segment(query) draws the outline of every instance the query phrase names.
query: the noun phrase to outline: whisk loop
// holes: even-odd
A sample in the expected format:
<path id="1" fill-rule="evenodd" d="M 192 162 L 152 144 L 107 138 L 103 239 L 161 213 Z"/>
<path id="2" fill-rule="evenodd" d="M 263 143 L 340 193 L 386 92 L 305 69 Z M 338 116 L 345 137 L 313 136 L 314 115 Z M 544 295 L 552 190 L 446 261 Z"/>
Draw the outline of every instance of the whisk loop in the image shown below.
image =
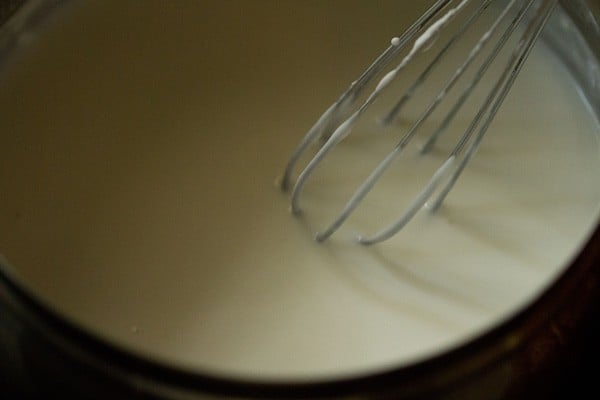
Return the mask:
<path id="1" fill-rule="evenodd" d="M 454 69 L 437 94 L 391 150 L 360 185 L 333 221 L 315 237 L 317 241 L 324 241 L 337 231 L 354 212 L 392 163 L 403 151 L 460 80 L 494 39 L 495 43 L 437 128 L 429 136 L 421 150 L 422 155 L 428 153 L 458 114 L 518 28 L 526 21 L 521 36 L 493 86 L 479 107 L 476 114 L 445 160 L 401 215 L 387 227 L 370 236 L 360 235 L 357 239 L 360 244 L 369 245 L 389 239 L 399 231 L 427 204 L 433 212 L 438 209 L 474 155 L 490 125 L 511 88 L 532 48 L 557 4 L 557 0 L 509 0 L 473 46 L 458 67 Z M 489 7 L 499 0 L 437 0 L 402 36 L 393 38 L 389 46 L 338 99 L 322 115 L 304 137 L 289 159 L 281 183 L 282 189 L 287 190 L 291 187 L 294 168 L 311 144 L 320 141 L 321 145 L 299 174 L 294 183 L 291 196 L 291 209 L 294 214 L 301 214 L 300 200 L 305 184 L 325 157 L 348 136 L 365 112 L 392 83 L 415 57 L 429 49 L 455 19 L 473 4 L 471 12 L 399 99 L 381 120 L 383 125 L 391 125 L 403 108 L 424 84 L 450 51 L 465 35 Z M 352 107 L 368 84 L 386 68 L 411 42 L 412 45 L 396 66 L 382 76 L 363 102 L 352 112 Z M 497 33 L 502 26 L 504 31 Z"/>

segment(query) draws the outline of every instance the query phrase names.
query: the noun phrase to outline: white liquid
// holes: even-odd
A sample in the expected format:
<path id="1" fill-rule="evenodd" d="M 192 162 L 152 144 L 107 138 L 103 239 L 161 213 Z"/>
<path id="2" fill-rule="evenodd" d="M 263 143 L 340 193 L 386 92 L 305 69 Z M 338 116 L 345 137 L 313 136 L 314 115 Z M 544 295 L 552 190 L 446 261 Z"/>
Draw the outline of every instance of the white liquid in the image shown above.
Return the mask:
<path id="1" fill-rule="evenodd" d="M 235 2 L 145 2 L 97 1 L 78 6 L 63 15 L 68 19 L 47 29 L 4 70 L 0 85 L 0 112 L 4 127 L 0 139 L 0 251 L 24 284 L 55 309 L 105 339 L 151 358 L 191 369 L 234 376 L 297 379 L 358 374 L 408 364 L 450 349 L 493 327 L 529 303 L 561 273 L 597 221 L 600 200 L 598 126 L 584 106 L 566 72 L 541 46 L 535 51 L 478 154 L 438 215 L 422 213 L 392 240 L 368 249 L 351 241 L 357 233 L 370 233 L 401 213 L 403 204 L 443 160 L 443 153 L 419 158 L 411 152 L 374 192 L 352 220 L 326 244 L 318 245 L 311 238 L 339 209 L 360 180 L 398 138 L 393 135 L 366 136 L 359 127 L 319 169 L 301 199 L 307 218 L 297 219 L 288 214 L 289 198 L 272 184 L 301 135 L 390 38 L 422 11 L 390 0 L 375 8 L 360 2 Z"/>

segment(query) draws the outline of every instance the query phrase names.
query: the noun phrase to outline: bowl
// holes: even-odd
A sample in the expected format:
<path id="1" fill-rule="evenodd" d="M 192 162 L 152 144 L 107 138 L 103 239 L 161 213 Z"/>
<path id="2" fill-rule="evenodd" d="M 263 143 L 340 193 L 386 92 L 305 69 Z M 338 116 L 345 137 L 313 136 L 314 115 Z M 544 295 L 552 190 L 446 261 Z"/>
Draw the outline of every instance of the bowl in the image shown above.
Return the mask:
<path id="1" fill-rule="evenodd" d="M 569 266 L 545 291 L 524 308 L 493 329 L 453 349 L 412 364 L 356 376 L 299 381 L 274 380 L 270 381 L 236 378 L 196 371 L 162 362 L 108 341 L 62 315 L 23 284 L 8 263 L 0 258 L 0 393 L 6 398 L 44 398 L 53 395 L 69 398 L 95 399 L 148 398 L 171 399 L 263 399 L 322 398 L 335 399 L 378 398 L 385 399 L 462 398 L 510 399 L 523 398 L 564 398 L 577 389 L 585 388 L 595 392 L 593 364 L 599 353 L 596 337 L 600 330 L 600 228 L 596 221 L 595 228 Z M 545 31 L 542 39 L 564 62 L 594 114 L 600 119 L 600 2 L 591 0 L 562 1 Z M 0 56 L 6 63 L 18 48 L 31 40 L 26 33 L 55 14 L 63 5 L 54 1 L 16 1 L 3 2 L 0 8 Z"/>

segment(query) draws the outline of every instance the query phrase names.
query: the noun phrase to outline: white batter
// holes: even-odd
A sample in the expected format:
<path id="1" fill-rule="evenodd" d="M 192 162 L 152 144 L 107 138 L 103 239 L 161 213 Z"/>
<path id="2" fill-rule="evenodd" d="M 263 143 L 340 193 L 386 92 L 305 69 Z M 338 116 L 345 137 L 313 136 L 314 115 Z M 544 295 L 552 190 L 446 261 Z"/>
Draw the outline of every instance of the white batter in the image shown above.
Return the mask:
<path id="1" fill-rule="evenodd" d="M 398 195 L 397 182 L 414 190 L 443 159 L 442 152 L 420 159 L 410 152 L 358 211 L 356 216 L 323 246 L 310 239 L 336 212 L 359 181 L 398 138 L 391 134 L 368 136 L 359 130 L 320 167 L 301 199 L 307 218 L 297 219 L 288 214 L 289 200 L 273 183 L 301 135 L 375 55 L 423 9 L 395 1 L 381 2 L 377 8 L 365 2 L 192 1 L 89 1 L 61 14 L 66 19 L 29 38 L 21 55 L 3 68 L 0 83 L 0 249 L 16 277 L 56 310 L 109 341 L 149 357 L 194 370 L 240 377 L 300 379 L 345 376 L 409 364 L 453 347 L 491 328 L 529 303 L 561 273 L 597 221 L 600 200 L 598 124 L 589 113 L 564 69 L 542 46 L 535 51 L 478 154 L 438 215 L 421 214 L 392 240 L 368 249 L 351 241 L 356 233 L 371 233 L 402 211 L 402 202 L 411 198 L 410 189 Z"/>

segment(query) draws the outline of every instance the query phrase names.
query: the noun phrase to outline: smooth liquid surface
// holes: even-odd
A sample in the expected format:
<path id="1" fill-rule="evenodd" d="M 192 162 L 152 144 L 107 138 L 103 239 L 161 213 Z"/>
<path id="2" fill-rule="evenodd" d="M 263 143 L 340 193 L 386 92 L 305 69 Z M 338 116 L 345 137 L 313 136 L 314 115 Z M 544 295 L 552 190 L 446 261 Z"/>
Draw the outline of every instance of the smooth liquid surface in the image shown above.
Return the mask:
<path id="1" fill-rule="evenodd" d="M 295 219 L 288 213 L 288 197 L 278 191 L 273 182 L 302 133 L 389 40 L 422 10 L 388 1 L 375 10 L 364 3 L 306 2 L 281 5 L 267 2 L 145 3 L 104 1 L 78 5 L 26 47 L 18 60 L 6 67 L 0 85 L 0 105 L 6 133 L 0 136 L 0 226 L 0 250 L 27 286 L 62 313 L 110 341 L 162 361 L 202 371 L 263 378 L 309 378 L 353 374 L 412 363 L 464 342 L 519 310 L 556 278 L 596 222 L 600 196 L 597 122 L 589 115 L 567 74 L 545 49 L 537 48 L 478 155 L 439 215 L 421 215 L 394 239 L 374 248 L 359 247 L 351 240 L 357 232 L 371 232 L 400 211 L 397 189 L 383 184 L 348 226 L 327 245 L 317 245 L 310 237 L 338 209 L 356 183 L 396 140 L 393 136 L 372 138 L 359 133 L 319 171 L 302 200 L 307 218 Z M 440 165 L 436 154 L 426 158 L 407 157 L 397 176 L 406 187 L 419 187 L 429 165 Z"/>

